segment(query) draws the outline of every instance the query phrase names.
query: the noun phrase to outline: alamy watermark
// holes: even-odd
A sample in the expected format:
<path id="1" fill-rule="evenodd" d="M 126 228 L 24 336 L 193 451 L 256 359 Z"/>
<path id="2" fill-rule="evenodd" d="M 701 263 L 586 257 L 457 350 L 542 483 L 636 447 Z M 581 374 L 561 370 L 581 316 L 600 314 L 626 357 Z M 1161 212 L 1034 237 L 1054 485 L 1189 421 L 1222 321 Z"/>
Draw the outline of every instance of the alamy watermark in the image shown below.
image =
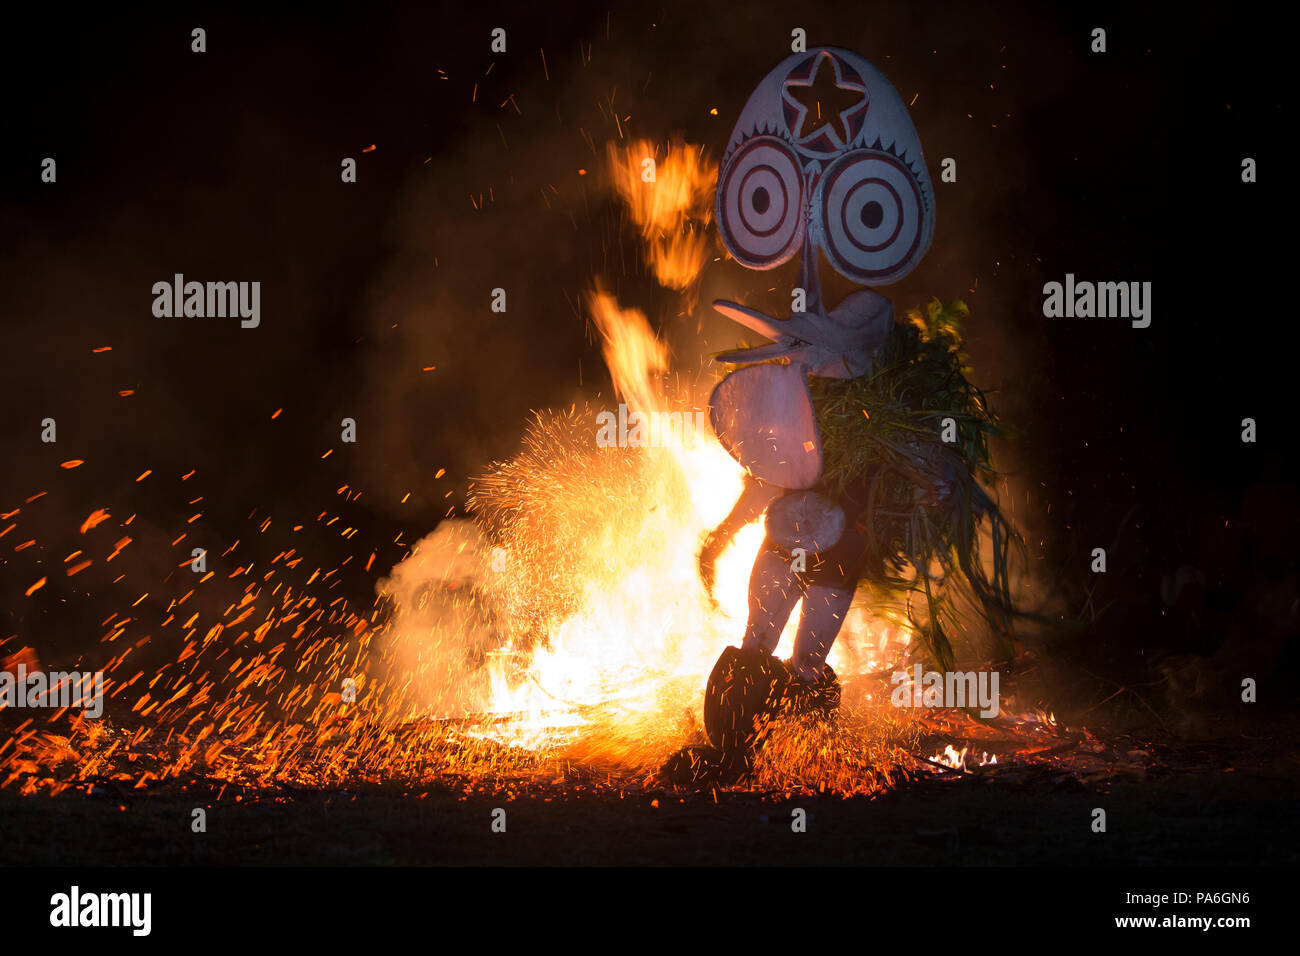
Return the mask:
<path id="1" fill-rule="evenodd" d="M 0 671 L 0 709 L 13 708 L 84 708 L 84 717 L 98 719 L 103 714 L 104 676 L 102 672 L 69 672 L 53 671 L 46 673 L 38 670 L 29 673 L 25 664 L 19 663 L 14 672 Z"/>
<path id="2" fill-rule="evenodd" d="M 151 935 L 151 892 L 116 893 L 82 893 L 77 885 L 72 885 L 69 893 L 55 893 L 51 899 L 50 926 L 61 928 L 90 927 L 129 927 L 136 937 Z"/>
<path id="3" fill-rule="evenodd" d="M 158 317 L 188 317 L 211 318 L 240 317 L 242 328 L 256 328 L 260 323 L 260 281 L 212 282 L 185 281 L 183 274 L 175 274 L 172 282 L 160 281 L 153 285 L 152 290 L 154 297 L 153 314 Z"/>
<path id="4" fill-rule="evenodd" d="M 1049 318 L 1129 318 L 1133 328 L 1148 328 L 1151 323 L 1152 282 L 1106 282 L 1076 281 L 1073 273 L 1067 273 L 1064 283 L 1052 281 L 1045 283 L 1043 289 L 1044 298 L 1043 315 Z"/>
<path id="5" fill-rule="evenodd" d="M 697 436 L 702 433 L 707 434 L 709 426 L 705 412 L 671 412 L 655 411 L 647 413 L 629 410 L 626 404 L 620 403 L 617 413 L 608 410 L 600 412 L 596 417 L 597 428 L 596 441 L 598 447 L 693 447 Z"/>
<path id="6" fill-rule="evenodd" d="M 911 671 L 897 671 L 891 677 L 891 684 L 896 685 L 891 693 L 891 704 L 897 707 L 962 708 L 979 706 L 980 717 L 997 717 L 1000 711 L 999 698 L 1000 672 L 924 672 L 918 662 Z"/>

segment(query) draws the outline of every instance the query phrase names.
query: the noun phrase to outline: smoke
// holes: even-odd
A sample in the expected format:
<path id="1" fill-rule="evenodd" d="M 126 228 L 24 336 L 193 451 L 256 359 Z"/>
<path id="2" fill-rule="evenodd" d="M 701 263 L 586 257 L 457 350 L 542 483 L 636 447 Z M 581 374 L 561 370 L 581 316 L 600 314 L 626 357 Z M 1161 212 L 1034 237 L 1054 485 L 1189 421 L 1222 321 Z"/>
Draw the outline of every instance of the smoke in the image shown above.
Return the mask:
<path id="1" fill-rule="evenodd" d="M 476 523 L 463 519 L 449 519 L 417 543 L 409 556 L 376 584 L 379 595 L 391 602 L 394 610 L 378 651 L 389 663 L 389 681 L 406 686 L 405 700 L 418 712 L 445 715 L 482 711 L 489 703 L 486 675 L 482 668 L 486 653 L 499 643 L 492 620 L 476 595 L 490 571 L 491 550 Z"/>

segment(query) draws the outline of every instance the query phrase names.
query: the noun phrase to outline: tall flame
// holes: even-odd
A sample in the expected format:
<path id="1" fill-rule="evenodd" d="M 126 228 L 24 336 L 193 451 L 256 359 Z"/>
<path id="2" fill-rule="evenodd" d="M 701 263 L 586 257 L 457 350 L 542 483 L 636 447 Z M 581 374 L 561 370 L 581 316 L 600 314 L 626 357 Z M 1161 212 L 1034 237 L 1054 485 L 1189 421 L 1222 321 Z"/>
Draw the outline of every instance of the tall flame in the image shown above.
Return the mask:
<path id="1" fill-rule="evenodd" d="M 392 577 L 401 580 L 413 562 L 429 563 L 428 553 L 478 551 L 468 587 L 457 587 L 461 610 L 421 637 L 401 600 L 392 630 L 415 647 L 428 648 L 430 636 L 463 660 L 466 645 L 483 649 L 481 668 L 447 667 L 447 655 L 425 655 L 439 666 L 424 669 L 420 678 L 454 690 L 437 696 L 445 712 L 497 714 L 499 719 L 473 732 L 530 749 L 562 746 L 572 756 L 649 769 L 697 726 L 706 676 L 725 645 L 739 643 L 747 610 L 747 581 L 763 535 L 759 522 L 744 528 L 718 561 L 714 597 L 707 594 L 698 575 L 697 556 L 703 538 L 726 514 L 742 489 L 742 471 L 709 431 L 670 430 L 656 447 L 599 447 L 595 408 L 575 408 L 566 413 L 539 413 L 526 439 L 524 451 L 480 480 L 474 496 L 475 523 L 445 524 Z M 694 413 L 689 389 L 668 389 L 662 380 L 670 365 L 668 353 L 641 311 L 620 308 L 614 297 L 598 288 L 587 296 L 618 396 L 628 408 L 647 414 Z M 853 610 L 830 660 L 844 679 L 878 667 L 907 645 L 907 630 L 860 607 Z M 869 741 L 845 738 L 829 751 L 800 738 L 772 745 L 787 761 L 851 757 L 860 780 L 883 733 Z M 777 652 L 788 654 L 799 612 L 796 607 Z M 449 576 L 463 574 L 461 563 L 443 558 Z"/>

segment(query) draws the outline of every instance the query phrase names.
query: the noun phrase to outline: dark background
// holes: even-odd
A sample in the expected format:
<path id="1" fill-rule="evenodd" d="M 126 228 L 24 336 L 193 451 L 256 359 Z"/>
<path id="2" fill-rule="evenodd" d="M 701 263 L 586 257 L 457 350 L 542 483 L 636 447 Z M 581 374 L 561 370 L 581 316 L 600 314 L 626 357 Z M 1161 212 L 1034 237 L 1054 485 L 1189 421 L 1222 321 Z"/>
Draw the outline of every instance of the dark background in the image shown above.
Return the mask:
<path id="1" fill-rule="evenodd" d="M 159 12 L 73 13 L 52 5 L 5 16 L 1 288 L 0 510 L 24 507 L 0 554 L 0 655 L 27 643 L 56 665 L 96 644 L 99 624 L 186 558 L 192 541 L 264 562 L 291 545 L 309 556 L 305 573 L 357 556 L 340 575 L 339 592 L 364 609 L 377 579 L 462 498 L 468 479 L 515 450 L 530 412 L 609 388 L 580 296 L 598 275 L 661 328 L 687 369 L 739 337 L 706 313 L 715 294 L 786 312 L 793 270 L 750 274 L 728 260 L 710 265 L 689 315 L 644 272 L 635 238 L 600 178 L 606 140 L 678 135 L 719 155 L 748 93 L 789 50 L 790 29 L 805 27 L 809 43 L 850 47 L 881 67 L 911 108 L 936 187 L 938 223 L 932 252 L 909 278 L 885 290 L 900 310 L 934 297 L 965 299 L 975 374 L 1019 436 L 1003 452 L 1013 513 L 1026 530 L 1041 598 L 1073 619 L 1090 587 L 1112 608 L 1086 639 L 1097 666 L 1122 672 L 1153 646 L 1206 656 L 1274 627 L 1273 668 L 1294 634 L 1296 496 L 1289 447 L 1295 333 L 1290 304 L 1291 247 L 1274 225 L 1283 216 L 1284 31 L 1261 11 L 1229 15 L 1117 5 L 802 3 L 447 5 L 234 14 L 198 4 Z M 1041 286 L 1070 272 L 1081 280 L 1153 282 L 1153 325 L 1140 331 L 1124 320 L 1045 320 Z M 155 319 L 150 286 L 179 272 L 194 280 L 262 281 L 262 326 L 246 330 L 234 319 Z M 1207 577 L 1194 606 L 1175 614 L 1159 600 L 1159 580 L 1183 563 Z M 87 572 L 67 579 L 61 561 L 88 541 L 76 527 L 94 507 L 112 510 Z M 99 561 L 130 513 L 135 542 L 110 569 Z M 1087 572 L 1089 550 L 1112 549 L 1104 587 Z M 337 441 L 342 416 L 358 419 L 357 445 Z M 1108 53 L 1088 52 L 1094 25 L 1108 29 Z M 58 444 L 39 442 L 41 418 L 58 420 Z M 358 159 L 358 183 L 339 182 L 342 157 Z M 1242 157 L 1258 160 L 1260 183 L 1241 183 Z M 938 182 L 939 162 L 957 158 L 958 183 Z M 508 313 L 489 311 L 490 289 L 508 289 Z M 489 31 L 507 28 L 508 53 L 490 53 Z M 1259 443 L 1241 443 L 1241 418 L 1259 421 Z M 58 184 L 39 182 L 44 156 L 58 160 Z M 207 29 L 207 53 L 189 52 L 192 27 Z M 22 592 L 46 572 L 51 583 L 30 598 Z"/>

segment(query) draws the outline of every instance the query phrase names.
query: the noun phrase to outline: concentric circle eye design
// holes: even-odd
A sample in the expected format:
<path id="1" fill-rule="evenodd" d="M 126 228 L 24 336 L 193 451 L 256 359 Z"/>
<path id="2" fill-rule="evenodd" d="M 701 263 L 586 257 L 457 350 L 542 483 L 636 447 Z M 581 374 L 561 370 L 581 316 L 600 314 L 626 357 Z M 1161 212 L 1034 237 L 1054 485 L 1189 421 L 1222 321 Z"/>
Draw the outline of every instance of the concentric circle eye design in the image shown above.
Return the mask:
<path id="1" fill-rule="evenodd" d="M 814 204 L 820 214 L 821 244 L 835 269 L 846 277 L 864 284 L 887 284 L 899 280 L 919 263 L 927 250 L 933 230 L 933 207 L 927 202 L 913 173 L 904 163 L 888 153 L 858 150 L 845 155 L 829 167 L 817 188 Z"/>
<path id="2" fill-rule="evenodd" d="M 787 261 L 799 247 L 803 237 L 805 224 L 803 179 L 798 159 L 792 148 L 782 140 L 771 136 L 751 138 L 737 149 L 721 171 L 717 193 L 717 215 L 721 236 L 728 250 L 738 262 L 751 269 L 769 269 Z"/>

